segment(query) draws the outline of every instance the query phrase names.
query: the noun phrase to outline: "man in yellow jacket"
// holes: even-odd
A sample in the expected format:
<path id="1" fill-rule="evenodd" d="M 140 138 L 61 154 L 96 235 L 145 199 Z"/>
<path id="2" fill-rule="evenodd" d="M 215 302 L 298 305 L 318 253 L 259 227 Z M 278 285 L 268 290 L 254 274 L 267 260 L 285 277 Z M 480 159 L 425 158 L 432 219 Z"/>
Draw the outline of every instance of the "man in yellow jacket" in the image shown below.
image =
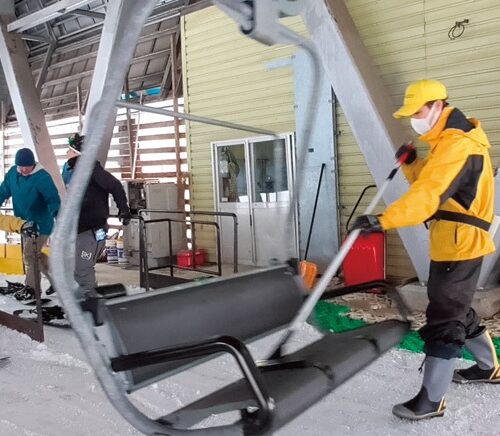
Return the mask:
<path id="1" fill-rule="evenodd" d="M 398 417 L 415 420 L 444 415 L 445 406 L 444 395 L 452 379 L 459 383 L 483 382 L 500 383 L 500 369 L 491 338 L 471 305 L 477 282 L 483 257 L 494 252 L 495 248 L 488 230 L 493 219 L 494 193 L 493 172 L 489 154 L 490 144 L 478 120 L 466 118 L 461 111 L 448 105 L 446 87 L 437 80 L 420 80 L 409 85 L 405 94 L 404 105 L 393 115 L 397 118 L 409 117 L 414 130 L 420 135 L 419 139 L 431 145 L 427 159 L 417 159 L 416 150 L 411 146 L 402 146 L 396 154 L 397 159 L 404 155 L 403 171 L 411 183 L 411 189 L 379 215 L 359 216 L 354 226 L 364 231 L 387 230 L 430 222 L 430 254 L 431 260 L 428 287 L 429 304 L 426 311 L 427 324 L 419 331 L 425 343 L 426 358 L 422 387 L 415 398 L 393 407 L 393 413 Z M 468 369 L 454 371 L 455 359 L 461 356 L 464 344 L 473 355 L 477 363 Z"/>

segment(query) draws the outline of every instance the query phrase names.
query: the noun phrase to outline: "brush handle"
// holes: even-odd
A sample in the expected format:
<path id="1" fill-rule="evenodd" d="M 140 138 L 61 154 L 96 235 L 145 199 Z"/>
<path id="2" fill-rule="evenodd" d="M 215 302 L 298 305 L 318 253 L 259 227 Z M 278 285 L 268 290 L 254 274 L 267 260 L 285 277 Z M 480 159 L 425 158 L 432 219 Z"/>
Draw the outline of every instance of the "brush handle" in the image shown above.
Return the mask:
<path id="1" fill-rule="evenodd" d="M 340 267 L 362 230 L 356 229 L 350 233 L 342 245 L 339 251 L 329 265 L 309 296 L 306 300 L 286 331 L 282 337 L 274 355 L 300 327 L 307 319 L 329 284 L 331 280 Z M 392 170 L 380 189 L 373 198 L 364 213 L 365 215 L 372 214 L 387 188 L 390 183 L 396 174 L 402 163 L 398 160 L 396 167 Z"/>

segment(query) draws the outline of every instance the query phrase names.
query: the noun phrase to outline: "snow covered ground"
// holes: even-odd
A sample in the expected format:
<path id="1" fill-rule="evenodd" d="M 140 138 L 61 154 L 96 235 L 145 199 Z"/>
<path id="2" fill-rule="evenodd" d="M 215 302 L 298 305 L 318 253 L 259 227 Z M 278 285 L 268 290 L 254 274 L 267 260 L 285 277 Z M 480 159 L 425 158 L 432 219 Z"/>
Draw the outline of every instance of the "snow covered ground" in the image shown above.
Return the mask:
<path id="1" fill-rule="evenodd" d="M 32 341 L 26 336 L 0 326 L 0 353 L 11 355 L 11 365 L 0 370 L 0 432 L 1 436 L 118 435 L 134 435 L 139 434 L 123 420 L 108 402 L 85 359 L 77 341 L 71 330 L 48 327 L 46 331 L 46 342 L 42 344 Z M 448 397 L 448 410 L 445 417 L 425 422 L 411 423 L 401 421 L 391 415 L 392 403 L 407 399 L 418 390 L 420 377 L 417 371 L 423 356 L 403 351 L 392 351 L 277 433 L 282 436 L 365 435 L 405 436 L 410 435 L 500 435 L 500 386 L 451 386 Z M 229 360 L 218 359 L 195 369 L 159 383 L 134 394 L 133 399 L 147 412 L 158 415 L 189 402 L 202 393 L 220 385 L 221 381 L 232 379 L 237 372 Z M 315 335 L 311 327 L 305 327 L 297 341 L 304 342 Z M 259 354 L 276 342 L 267 337 L 259 345 Z"/>
<path id="2" fill-rule="evenodd" d="M 140 434 L 126 423 L 108 402 L 93 374 L 71 329 L 46 327 L 46 342 L 42 344 L 32 341 L 26 336 L 0 326 L 0 355 L 11 355 L 11 365 L 0 369 L 0 436 L 57 436 L 61 435 L 82 436 L 111 436 Z M 445 417 L 417 423 L 403 422 L 391 415 L 392 404 L 408 399 L 418 391 L 421 377 L 418 370 L 424 356 L 394 349 L 278 432 L 278 436 L 366 435 L 381 436 L 436 435 L 500 435 L 500 386 L 451 386 L 447 399 L 448 408 Z M 220 358 L 156 384 L 133 394 L 131 399 L 147 413 L 156 416 L 166 413 L 234 379 L 238 371 L 230 359 Z M 275 335 L 259 342 L 251 348 L 256 358 L 264 357 L 276 342 Z M 297 346 L 313 339 L 317 334 L 311 326 L 304 326 L 292 345 Z M 468 362 L 461 361 L 458 366 L 468 366 Z M 221 419 L 213 417 L 209 420 L 214 423 Z"/>

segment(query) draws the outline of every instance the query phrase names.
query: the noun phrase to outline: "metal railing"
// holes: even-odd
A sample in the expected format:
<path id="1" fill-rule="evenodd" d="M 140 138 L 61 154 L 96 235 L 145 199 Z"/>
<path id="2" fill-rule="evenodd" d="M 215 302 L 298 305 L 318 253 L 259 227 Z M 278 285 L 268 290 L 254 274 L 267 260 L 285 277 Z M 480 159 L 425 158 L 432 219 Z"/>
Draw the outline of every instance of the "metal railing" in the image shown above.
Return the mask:
<path id="1" fill-rule="evenodd" d="M 137 219 L 139 220 L 140 268 L 140 282 L 147 292 L 150 288 L 149 283 L 149 271 L 166 268 L 170 268 L 170 276 L 174 276 L 174 268 L 199 272 L 208 274 L 222 276 L 221 238 L 221 233 L 219 223 L 212 221 L 206 221 L 168 218 L 150 219 L 145 219 L 142 213 L 152 212 L 161 213 L 167 213 L 159 210 L 141 210 Z M 209 270 L 196 267 L 196 238 L 195 227 L 197 224 L 202 225 L 210 225 L 215 227 L 216 231 L 217 271 Z M 168 264 L 157 267 L 149 267 L 148 252 L 147 248 L 148 244 L 146 228 L 147 224 L 166 222 L 168 225 L 169 251 L 168 256 Z M 186 267 L 178 265 L 174 263 L 175 256 L 173 252 L 172 239 L 172 223 L 183 223 L 191 226 L 191 245 L 192 267 Z"/>
<path id="2" fill-rule="evenodd" d="M 189 217 L 198 215 L 199 216 L 225 217 L 232 218 L 233 222 L 233 269 L 234 273 L 238 273 L 238 221 L 236 213 L 224 212 L 202 211 L 185 211 L 161 209 L 142 209 L 138 212 L 140 217 L 142 217 L 144 213 L 152 213 L 175 214 L 189 216 Z M 184 222 L 188 225 L 194 221 L 185 219 L 181 222 Z M 194 253 L 195 254 L 193 250 L 194 244 L 192 244 L 192 248 L 191 250 L 194 257 Z M 192 240 L 193 238 L 194 229 L 192 227 Z"/>

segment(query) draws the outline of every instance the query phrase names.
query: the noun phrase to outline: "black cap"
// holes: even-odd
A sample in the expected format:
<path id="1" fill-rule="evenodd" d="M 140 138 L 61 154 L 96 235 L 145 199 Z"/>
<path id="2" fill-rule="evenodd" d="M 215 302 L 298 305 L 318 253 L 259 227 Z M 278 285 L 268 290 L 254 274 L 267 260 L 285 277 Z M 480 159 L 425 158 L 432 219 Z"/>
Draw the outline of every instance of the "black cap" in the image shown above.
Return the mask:
<path id="1" fill-rule="evenodd" d="M 78 153 L 82 153 L 82 147 L 85 136 L 78 134 L 80 133 L 75 133 L 75 134 L 69 137 L 68 140 L 68 146 L 73 150 Z"/>

